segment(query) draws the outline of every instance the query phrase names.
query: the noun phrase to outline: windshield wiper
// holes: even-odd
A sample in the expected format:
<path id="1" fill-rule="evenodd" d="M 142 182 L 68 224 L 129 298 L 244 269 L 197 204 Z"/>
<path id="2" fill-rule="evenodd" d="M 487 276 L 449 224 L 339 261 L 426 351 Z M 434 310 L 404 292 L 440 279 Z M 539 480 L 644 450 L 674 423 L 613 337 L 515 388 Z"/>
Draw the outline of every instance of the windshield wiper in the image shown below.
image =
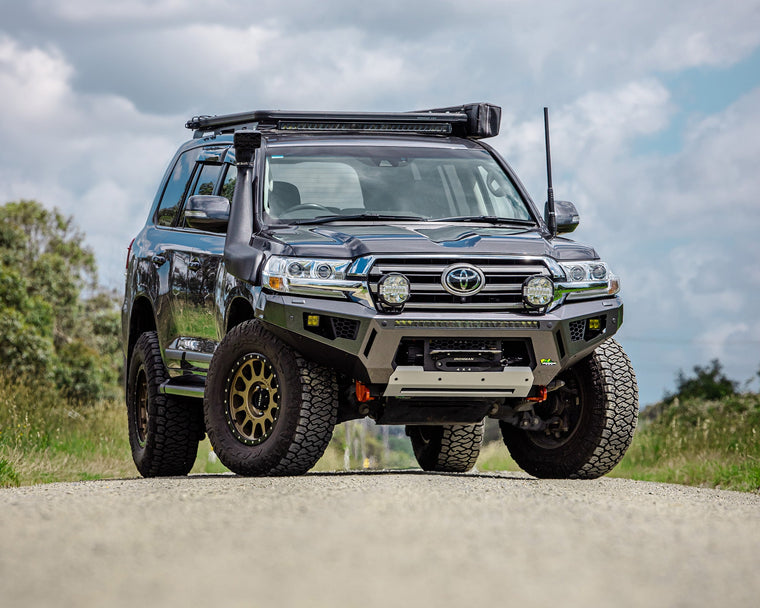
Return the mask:
<path id="1" fill-rule="evenodd" d="M 509 224 L 523 226 L 535 226 L 536 224 L 533 220 L 529 220 L 513 218 L 505 218 L 496 216 L 484 215 L 478 216 L 456 216 L 430 219 L 429 222 L 479 222 L 495 224 Z"/>
<path id="2" fill-rule="evenodd" d="M 373 221 L 402 221 L 447 222 L 478 222 L 496 224 L 505 224 L 523 226 L 537 226 L 533 220 L 528 220 L 484 215 L 478 216 L 456 216 L 441 218 L 430 218 L 418 216 L 375 213 L 363 213 L 361 214 L 341 215 L 319 216 L 315 218 L 303 219 L 297 219 L 281 224 L 274 224 L 283 226 L 292 225 L 312 225 L 328 223 L 336 221 L 366 220 Z"/>
<path id="3" fill-rule="evenodd" d="M 391 221 L 400 220 L 423 221 L 427 221 L 427 218 L 418 216 L 406 215 L 380 214 L 378 213 L 364 213 L 360 214 L 344 215 L 320 216 L 315 218 L 299 220 L 294 220 L 288 224 L 302 225 L 321 224 L 335 221 L 358 220 L 368 220 Z"/>

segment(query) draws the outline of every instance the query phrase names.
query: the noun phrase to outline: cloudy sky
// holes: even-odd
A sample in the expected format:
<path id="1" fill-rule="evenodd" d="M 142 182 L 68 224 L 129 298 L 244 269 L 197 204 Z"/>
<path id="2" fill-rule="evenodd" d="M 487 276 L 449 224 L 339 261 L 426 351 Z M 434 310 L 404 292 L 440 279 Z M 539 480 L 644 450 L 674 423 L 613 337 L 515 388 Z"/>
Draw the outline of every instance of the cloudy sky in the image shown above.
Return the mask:
<path id="1" fill-rule="evenodd" d="M 542 106 L 550 106 L 556 197 L 575 202 L 582 216 L 576 239 L 593 245 L 622 278 L 627 320 L 619 336 L 638 373 L 642 403 L 655 402 L 672 383 L 676 372 L 720 357 L 729 376 L 745 382 L 760 369 L 760 1 L 580 1 L 500 0 L 439 1 L 135 0 L 0 1 L 0 202 L 31 197 L 74 216 L 99 258 L 101 283 L 121 288 L 126 245 L 143 224 L 158 181 L 176 147 L 191 135 L 183 126 L 189 116 L 265 108 L 300 109 L 407 110 L 486 100 L 503 106 L 502 134 L 494 141 L 542 207 L 546 189 L 543 159 Z"/>

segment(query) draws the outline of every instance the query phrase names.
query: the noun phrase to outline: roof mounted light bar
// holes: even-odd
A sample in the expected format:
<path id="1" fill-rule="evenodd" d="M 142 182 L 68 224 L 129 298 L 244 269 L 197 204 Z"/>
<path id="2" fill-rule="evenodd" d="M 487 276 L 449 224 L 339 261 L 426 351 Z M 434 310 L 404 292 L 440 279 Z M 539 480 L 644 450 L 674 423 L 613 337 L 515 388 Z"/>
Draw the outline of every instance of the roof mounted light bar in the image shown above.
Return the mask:
<path id="1" fill-rule="evenodd" d="M 279 121 L 277 129 L 285 131 L 316 131 L 320 132 L 347 131 L 394 132 L 407 132 L 431 134 L 450 134 L 452 130 L 451 123 L 431 123 L 419 124 L 392 122 L 333 122 L 325 121 L 317 122 L 295 121 Z"/>
<path id="2" fill-rule="evenodd" d="M 278 111 L 255 111 L 217 116 L 197 116 L 186 122 L 186 128 L 195 130 L 194 137 L 198 138 L 209 132 L 231 132 L 244 128 L 285 131 L 313 132 L 407 133 L 437 135 L 453 135 L 476 139 L 496 136 L 499 131 L 501 108 L 492 104 L 480 103 L 446 108 L 413 112 L 382 113 Z"/>

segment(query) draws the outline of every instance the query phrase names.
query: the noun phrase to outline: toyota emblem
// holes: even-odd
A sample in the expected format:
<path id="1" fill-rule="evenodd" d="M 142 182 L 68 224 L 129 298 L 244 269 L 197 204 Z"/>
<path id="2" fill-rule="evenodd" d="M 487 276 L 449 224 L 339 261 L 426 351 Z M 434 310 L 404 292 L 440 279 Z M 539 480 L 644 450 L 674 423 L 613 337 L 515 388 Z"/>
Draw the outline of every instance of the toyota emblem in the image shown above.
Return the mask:
<path id="1" fill-rule="evenodd" d="M 476 294 L 485 286 L 485 278 L 481 270 L 474 266 L 467 264 L 459 264 L 450 267 L 443 271 L 441 284 L 447 292 L 457 296 L 471 296 Z"/>

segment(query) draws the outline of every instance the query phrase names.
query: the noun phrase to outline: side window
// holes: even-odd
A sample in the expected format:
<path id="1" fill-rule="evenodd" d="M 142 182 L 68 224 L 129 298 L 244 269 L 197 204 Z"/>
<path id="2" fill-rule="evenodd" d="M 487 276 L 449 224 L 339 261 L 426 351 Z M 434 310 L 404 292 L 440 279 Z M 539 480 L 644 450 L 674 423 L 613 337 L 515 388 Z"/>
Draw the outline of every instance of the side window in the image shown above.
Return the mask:
<path id="1" fill-rule="evenodd" d="M 237 172 L 237 166 L 230 164 L 228 167 L 220 193 L 220 195 L 225 197 L 231 202 L 236 182 Z"/>
<path id="2" fill-rule="evenodd" d="M 189 150 L 181 155 L 174 168 L 165 187 L 162 197 L 157 210 L 155 220 L 158 225 L 165 226 L 171 226 L 184 199 L 184 196 L 195 165 L 195 161 L 202 150 L 198 149 Z"/>
<path id="3" fill-rule="evenodd" d="M 189 196 L 197 194 L 204 195 L 212 195 L 218 178 L 221 171 L 222 165 L 220 164 L 200 164 L 200 171 L 196 171 L 197 176 L 194 187 L 188 195 Z"/>
<path id="4" fill-rule="evenodd" d="M 223 165 L 216 163 L 198 163 L 194 175 L 191 187 L 188 191 L 185 200 L 194 195 L 213 195 L 217 181 Z M 185 216 L 185 208 L 183 204 L 181 216 L 177 224 L 178 226 L 187 227 Z"/>

